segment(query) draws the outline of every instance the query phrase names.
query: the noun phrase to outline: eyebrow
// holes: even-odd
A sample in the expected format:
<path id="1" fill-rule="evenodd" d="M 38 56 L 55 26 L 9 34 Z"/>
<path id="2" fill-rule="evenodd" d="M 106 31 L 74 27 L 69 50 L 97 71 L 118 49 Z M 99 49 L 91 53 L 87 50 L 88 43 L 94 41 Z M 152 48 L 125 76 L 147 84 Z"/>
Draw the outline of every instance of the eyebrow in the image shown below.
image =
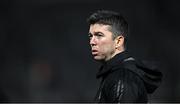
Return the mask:
<path id="1" fill-rule="evenodd" d="M 105 34 L 101 32 L 95 32 L 94 35 L 97 34 L 102 33 L 100 34 Z M 93 35 L 93 34 L 89 32 L 88 35 Z"/>

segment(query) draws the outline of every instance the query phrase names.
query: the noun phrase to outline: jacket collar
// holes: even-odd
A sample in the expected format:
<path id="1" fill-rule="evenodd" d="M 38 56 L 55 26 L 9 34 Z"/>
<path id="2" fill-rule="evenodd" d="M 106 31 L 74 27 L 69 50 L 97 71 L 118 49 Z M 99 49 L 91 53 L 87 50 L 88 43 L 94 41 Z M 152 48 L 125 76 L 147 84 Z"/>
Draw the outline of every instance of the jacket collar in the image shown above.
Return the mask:
<path id="1" fill-rule="evenodd" d="M 127 51 L 124 51 L 120 53 L 115 55 L 113 58 L 102 64 L 100 68 L 98 73 L 97 73 L 96 77 L 99 78 L 106 74 L 110 72 L 112 68 L 118 65 L 124 61 L 124 59 L 126 59 L 130 57 L 130 56 Z"/>

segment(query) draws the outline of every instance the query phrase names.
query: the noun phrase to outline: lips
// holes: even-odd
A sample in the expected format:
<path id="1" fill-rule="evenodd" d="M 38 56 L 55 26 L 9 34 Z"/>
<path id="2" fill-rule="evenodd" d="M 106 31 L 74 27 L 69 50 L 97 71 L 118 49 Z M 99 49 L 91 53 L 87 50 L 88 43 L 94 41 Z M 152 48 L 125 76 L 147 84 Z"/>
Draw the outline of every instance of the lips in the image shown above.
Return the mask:
<path id="1" fill-rule="evenodd" d="M 95 55 L 99 54 L 98 53 L 98 51 L 96 50 L 92 50 L 92 54 Z"/>

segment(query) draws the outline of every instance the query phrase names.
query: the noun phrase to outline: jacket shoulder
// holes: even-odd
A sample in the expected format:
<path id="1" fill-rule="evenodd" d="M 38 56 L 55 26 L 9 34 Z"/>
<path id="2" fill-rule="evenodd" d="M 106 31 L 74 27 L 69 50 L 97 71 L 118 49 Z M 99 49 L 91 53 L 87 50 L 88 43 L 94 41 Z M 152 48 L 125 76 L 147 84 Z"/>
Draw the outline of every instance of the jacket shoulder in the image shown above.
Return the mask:
<path id="1" fill-rule="evenodd" d="M 104 95 L 108 96 L 109 101 L 122 102 L 145 102 L 147 101 L 147 97 L 145 88 L 143 84 L 143 82 L 138 75 L 137 75 L 131 71 L 123 67 L 117 67 L 116 70 L 115 70 L 108 75 L 105 81 L 104 90 L 107 93 Z"/>

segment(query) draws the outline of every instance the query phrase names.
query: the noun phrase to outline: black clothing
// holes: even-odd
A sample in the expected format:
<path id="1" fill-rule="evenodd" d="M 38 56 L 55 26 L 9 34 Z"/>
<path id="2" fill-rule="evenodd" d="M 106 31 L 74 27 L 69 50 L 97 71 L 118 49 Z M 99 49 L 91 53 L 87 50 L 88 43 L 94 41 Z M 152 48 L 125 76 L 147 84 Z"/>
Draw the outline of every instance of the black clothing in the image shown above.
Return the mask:
<path id="1" fill-rule="evenodd" d="M 137 60 L 128 54 L 129 53 L 125 51 L 123 52 L 118 54 L 108 61 L 102 65 L 98 73 L 97 74 L 97 78 L 102 78 L 102 80 L 99 89 L 95 98 L 95 102 L 142 102 L 146 102 L 148 101 L 147 94 L 150 93 L 154 92 L 154 91 L 158 86 L 161 81 L 162 76 L 161 72 L 158 71 L 157 68 L 152 65 L 148 64 L 146 63 L 148 62 L 142 62 Z"/>

